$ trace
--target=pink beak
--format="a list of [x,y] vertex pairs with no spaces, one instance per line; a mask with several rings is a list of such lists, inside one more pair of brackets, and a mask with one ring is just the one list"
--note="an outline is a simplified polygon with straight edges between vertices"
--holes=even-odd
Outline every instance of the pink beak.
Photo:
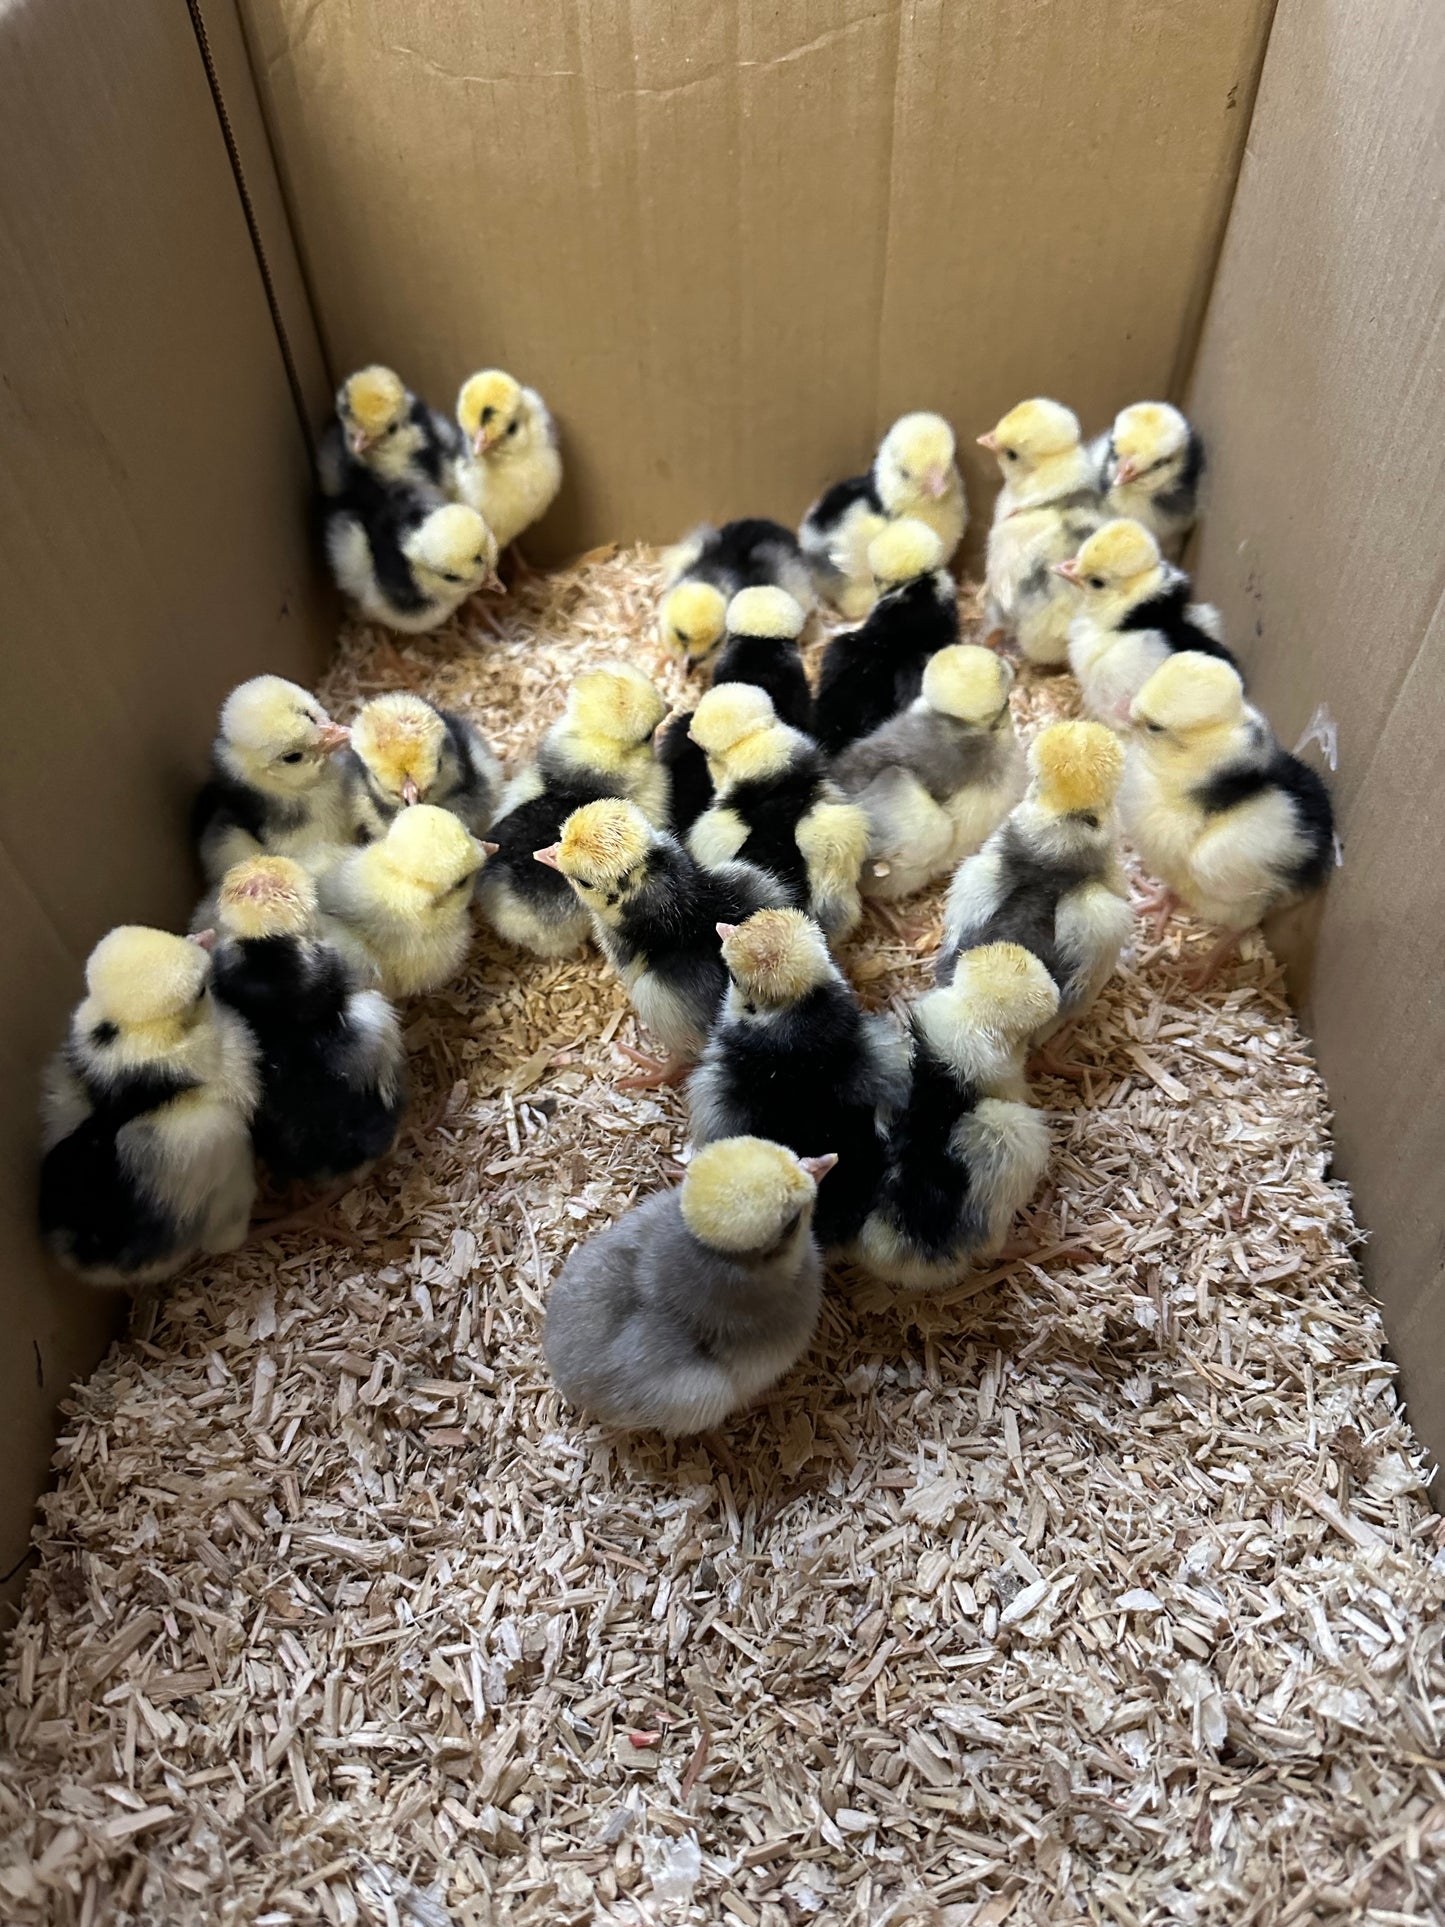
[[320,728],[320,743],[323,750],[329,754],[348,746],[351,738],[350,727],[332,722],[328,722]]
[[216,941],[216,932],[213,928],[189,934],[188,940],[209,954],[214,948]]
[[726,942],[734,933],[737,926],[731,923],[719,922],[715,926],[717,933],[722,941]]
[[976,438],[978,446],[996,452],[999,446],[996,434],[991,431]]
[[508,593],[507,588],[494,568],[484,580],[480,587],[485,591],[504,596]]
[[365,432],[358,429],[351,432],[348,439],[351,452],[357,456],[363,455],[371,445],[371,438]]
[[816,1182],[820,1182],[838,1164],[838,1154],[829,1153],[817,1157],[800,1159],[801,1166]]
[[1070,559],[1053,565],[1053,572],[1077,587],[1081,579],[1079,566],[1076,559]]
[[940,471],[933,471],[926,479],[925,488],[928,495],[935,500],[941,498],[947,489],[947,474]]
[[1119,461],[1116,468],[1115,481],[1116,486],[1128,485],[1136,480],[1140,471],[1137,462],[1128,458]]
[[559,854],[560,844],[555,843],[550,846],[533,852],[534,859],[551,868],[560,872]]
[[483,841],[479,846],[484,858],[489,859],[497,854],[500,848],[496,843]]
[[403,804],[409,806],[417,804],[421,801],[421,790],[413,777],[407,776],[404,780],[401,793]]

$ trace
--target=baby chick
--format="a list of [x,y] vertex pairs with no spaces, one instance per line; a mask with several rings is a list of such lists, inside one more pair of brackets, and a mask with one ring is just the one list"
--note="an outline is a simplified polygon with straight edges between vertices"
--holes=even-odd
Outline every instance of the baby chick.
[[234,1250],[245,1237],[255,1190],[250,1121],[257,1100],[256,1045],[242,1019],[211,997],[209,942],[136,926],[121,926],[99,942],[86,964],[87,995],[73,1014],[68,1039],[49,1067],[43,1101],[44,1157],[40,1173],[39,1216],[43,1240],[59,1262],[93,1283],[136,1284],[173,1275],[195,1252]]
[[333,722],[314,696],[294,683],[265,674],[237,686],[225,700],[212,750],[212,773],[193,806],[192,827],[205,877],[213,884],[238,860],[268,852],[316,862],[338,854],[351,840],[345,769],[334,755],[350,741],[350,730]]
[[540,395],[501,370],[493,369],[474,374],[461,386],[456,416],[465,444],[454,468],[453,487],[459,499],[481,514],[501,550],[546,513],[561,487],[562,465],[554,423]]
[[868,562],[878,599],[862,627],[839,634],[829,643],[822,660],[813,715],[813,731],[825,751],[832,756],[906,708],[920,693],[925,662],[937,651],[959,641],[956,584],[941,563],[943,550],[936,534],[915,519],[903,518],[886,526],[869,545]]
[[781,906],[788,900],[781,885],[747,862],[729,862],[704,870],[672,835],[655,828],[636,805],[616,797],[585,804],[566,819],[559,842],[535,853],[537,860],[565,877],[590,916],[597,942],[627,989],[641,1021],[669,1052],[669,1064],[657,1068],[641,1058],[653,1075],[631,1081],[634,1087],[672,1081],[699,1056],[726,989],[727,973],[721,959],[718,923],[744,920],[759,908]]
[[1196,975],[1196,982],[1206,982],[1244,933],[1268,913],[1321,887],[1331,868],[1335,836],[1329,790],[1312,769],[1280,746],[1262,715],[1246,702],[1237,671],[1216,658],[1188,651],[1173,655],[1155,671],[1133,702],[1127,776],[1121,798],[1126,828],[1147,869],[1202,918],[1225,928],[1226,934]]
[[807,911],[831,938],[847,934],[861,918],[859,878],[869,841],[869,819],[857,805],[845,801],[813,739],[779,722],[766,691],[747,682],[710,689],[694,711],[690,737],[707,755],[716,800],[693,824],[687,843],[693,855],[707,867],[738,858],[768,872],[782,883],[794,905]]
[[960,952],[999,942],[1018,943],[1042,960],[1059,991],[1059,1025],[1088,1008],[1109,978],[1133,924],[1121,862],[1115,801],[1125,761],[1120,739],[1098,722],[1068,721],[1043,729],[1029,747],[1030,783],[1024,798],[976,854],[962,863],[951,884],[945,908],[943,946],[935,972],[939,984],[951,982]]
[[779,720],[805,732],[811,724],[812,696],[798,644],[807,618],[804,607],[784,589],[764,586],[742,589],[727,606],[725,643],[712,663],[711,687],[740,682],[754,685],[767,691]]
[[844,751],[832,764],[834,780],[866,811],[870,825],[869,856],[860,880],[863,894],[891,900],[912,894],[980,846],[1020,798],[1025,784],[1024,760],[1012,723],[1008,697],[1015,673],[1005,658],[974,645],[960,644],[940,650],[926,663],[920,697],[908,708]]
[[386,693],[365,703],[351,724],[352,806],[359,831],[369,840],[381,835],[401,807],[424,802],[450,810],[475,836],[487,829],[501,789],[502,767],[473,724],[452,712],[438,709],[416,694],[402,691]]
[[573,1252],[549,1295],[544,1334],[545,1356],[565,1398],[610,1425],[677,1436],[710,1430],[782,1377],[807,1349],[819,1312],[823,1277],[811,1225],[818,1184],[837,1160],[832,1154],[803,1158],[759,1138],[740,1136],[719,1141],[695,1155],[679,1190],[655,1194]]
[[988,619],[993,629],[1011,635],[1027,659],[1042,665],[1060,665],[1066,660],[1068,626],[1074,612],[1073,601],[1054,572],[1054,564],[1069,558],[1105,518],[1099,501],[1096,474],[1074,413],[1053,400],[1039,397],[1019,404],[978,442],[995,454],[1004,484],[997,499],[988,543],[985,586]]
[[219,935],[214,954],[213,982],[215,998],[244,1018],[259,1046],[260,1100],[251,1126],[255,1149],[277,1180],[321,1183],[356,1177],[394,1143],[406,1101],[404,1055],[399,1023],[390,1003],[375,989],[359,988],[342,954],[322,937],[315,881],[289,858],[261,857],[235,866],[224,879],[218,897]]
[[505,593],[496,575],[498,544],[491,528],[473,508],[456,502],[438,506],[421,494],[400,490],[364,510],[348,499],[323,506],[323,529],[326,551],[338,584],[367,617],[401,633],[422,633],[440,626],[469,596],[482,589]]
[[603,796],[620,796],[637,803],[645,815],[660,827],[668,821],[668,771],[653,754],[653,739],[668,708],[665,701],[647,678],[629,665],[617,663],[583,672],[570,687],[563,715],[544,736],[533,761],[505,788],[490,832],[498,853],[483,873],[477,899],[490,924],[505,938],[543,956],[562,956],[579,949],[589,934],[590,918],[565,878],[532,860],[536,850],[555,842],[572,811]]
[[1087,711],[1118,729],[1126,726],[1131,703],[1149,677],[1173,652],[1188,651],[1212,655],[1238,668],[1222,641],[1222,621],[1213,606],[1193,601],[1190,577],[1162,558],[1155,537],[1137,521],[1122,519],[1108,522],[1088,538],[1074,558],[1054,565],[1056,573],[1081,593],[1069,630],[1069,664],[1078,681]]
[[856,1254],[878,1277],[917,1289],[945,1287],[959,1280],[975,1259],[991,1257],[1003,1247],[1009,1227],[1041,1181],[1049,1154],[1048,1124],[1027,1102],[1022,1063],[1029,1039],[1056,1017],[1059,999],[1053,980],[1038,958],[1016,944],[998,943],[967,951],[960,957],[953,983],[918,1000],[910,1015],[912,1054],[907,1103],[889,1129],[887,1168],[877,1202],[862,1228]]
[[1141,402],[1121,410],[1102,446],[1095,445],[1098,479],[1109,515],[1134,519],[1149,529],[1162,547],[1175,554],[1196,519],[1200,486],[1205,467],[1205,448],[1196,430],[1178,409],[1167,403]]
[[801,547],[811,566],[820,593],[851,621],[866,616],[879,592],[869,561],[869,546],[886,521],[906,517],[926,523],[940,539],[940,566],[952,559],[967,525],[967,506],[951,426],[938,414],[919,412],[902,416],[887,433],[867,474],[834,484],[809,509],[800,528]]
[[830,955],[821,929],[796,910],[762,910],[735,928],[724,927],[723,957],[732,982],[687,1095],[695,1139],[701,1143],[742,1133],[762,1135],[799,1151],[823,1137],[837,1147],[849,1181],[824,1195],[815,1221],[819,1244],[826,1250],[851,1244],[871,1208],[885,1169],[885,1144],[879,1125],[903,1102],[907,1087],[907,1046],[891,1019],[864,1014]]
[[431,490],[441,500],[451,462],[461,449],[456,427],[408,391],[398,375],[386,366],[372,365],[349,376],[337,393],[335,414],[323,432],[318,449],[318,479],[323,497],[336,498],[358,489],[364,496],[397,488]]
[[664,644],[680,653],[690,667],[704,662],[725,638],[728,604],[744,588],[777,587],[787,592],[806,614],[814,602],[811,576],[792,531],[766,518],[745,518],[716,528],[705,524],[662,556],[664,590],[658,612],[659,635]]
[[695,822],[713,801],[714,791],[706,754],[692,739],[690,733],[694,712],[690,710],[673,715],[659,731],[656,740],[656,758],[669,777],[669,822],[674,833],[685,840]]
[[456,975],[465,962],[471,939],[470,903],[477,872],[496,846],[478,842],[452,813],[425,803],[399,811],[382,839],[354,851],[319,879],[319,906],[365,947],[376,965],[380,988],[387,997],[404,997],[434,990]]

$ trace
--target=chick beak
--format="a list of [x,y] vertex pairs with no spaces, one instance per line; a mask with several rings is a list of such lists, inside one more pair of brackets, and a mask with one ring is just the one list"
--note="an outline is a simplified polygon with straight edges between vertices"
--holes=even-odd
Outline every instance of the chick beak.
[[208,929],[198,932],[190,933],[188,940],[207,953],[212,952],[216,942],[217,934],[214,929]]
[[1138,463],[1131,458],[1124,458],[1118,462],[1115,474],[1115,486],[1126,486],[1136,480],[1140,471]]
[[734,923],[718,922],[715,927],[719,937],[724,943],[733,935],[737,927]]
[[489,859],[498,853],[500,847],[497,843],[483,841],[478,845],[485,859]]
[[1053,565],[1053,572],[1077,587],[1082,579],[1077,559],[1069,559]]
[[418,804],[421,799],[421,790],[413,777],[407,776],[403,782],[401,792],[403,804],[407,806]]
[[925,481],[925,491],[931,499],[940,499],[946,491],[947,485],[947,477],[945,471],[935,470],[928,475]]
[[801,1167],[818,1183],[838,1164],[838,1154],[829,1153],[817,1157],[800,1159]]
[[349,727],[332,722],[326,722],[319,731],[319,743],[324,753],[330,754],[349,745],[351,734]]
[[555,843],[545,848],[533,852],[534,860],[560,872],[560,865],[559,858],[560,844]]
[[484,591],[495,594],[504,596],[508,594],[507,588],[494,567],[488,574],[481,586]]
[[372,439],[365,431],[358,429],[353,429],[348,437],[350,450],[357,457],[364,455],[372,444]]
[[998,450],[999,444],[996,434],[991,431],[976,438],[978,446],[994,452]]

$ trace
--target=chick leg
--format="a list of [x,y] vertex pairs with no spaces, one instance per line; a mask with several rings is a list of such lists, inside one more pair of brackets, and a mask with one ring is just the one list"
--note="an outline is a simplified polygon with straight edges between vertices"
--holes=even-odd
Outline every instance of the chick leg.
[[1245,931],[1231,931],[1222,936],[1202,962],[1186,974],[1186,981],[1193,989],[1202,989],[1212,982],[1223,965],[1237,949],[1244,935]]
[[332,1206],[352,1187],[350,1180],[332,1189],[306,1206],[281,1216],[253,1220],[251,1228],[259,1237],[267,1238],[295,1229],[312,1229],[337,1242],[343,1243],[357,1250],[364,1249],[364,1241],[347,1227],[337,1224],[328,1215]]
[[1076,1083],[1083,1083],[1089,1074],[1088,1068],[1075,1062],[1067,1053],[1067,1045],[1075,1026],[1070,1023],[1059,1031],[1031,1055],[1026,1068],[1028,1076],[1049,1075]]
[[1173,889],[1166,885],[1156,883],[1146,886],[1138,901],[1138,908],[1151,920],[1150,941],[1157,943],[1161,941],[1170,919],[1183,905],[1183,901]]
[[678,1084],[686,1078],[694,1067],[690,1060],[671,1055],[665,1062],[661,1062],[625,1044],[620,1043],[616,1046],[627,1059],[643,1068],[641,1074],[618,1080],[617,1089],[629,1091],[655,1089]]

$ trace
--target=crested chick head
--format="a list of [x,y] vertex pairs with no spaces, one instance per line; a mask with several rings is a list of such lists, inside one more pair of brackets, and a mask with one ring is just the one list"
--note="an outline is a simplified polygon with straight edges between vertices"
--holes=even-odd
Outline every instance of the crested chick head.
[[771,1254],[810,1218],[819,1181],[837,1161],[833,1154],[803,1159],[779,1144],[749,1135],[717,1140],[697,1152],[688,1167],[680,1191],[680,1207],[685,1224],[699,1242],[713,1250],[739,1257]]
[[758,685],[744,683],[728,683],[716,686],[704,694],[695,710],[688,734],[709,758],[723,761],[742,744],[760,732],[775,727],[778,719],[770,695]]
[[574,810],[565,820],[558,843],[535,854],[539,860],[555,868],[570,881],[579,898],[601,915],[614,917],[648,880],[648,856],[658,837],[645,816],[633,803],[617,798],[602,798]]
[[88,959],[85,973],[88,996],[83,1019],[87,1029],[110,1026],[98,1041],[114,1041],[115,1034],[155,1042],[188,1028],[201,1015],[211,967],[207,943],[142,926],[118,926],[99,942]]
[[1243,685],[1238,673],[1227,662],[1201,653],[1187,651],[1173,654],[1154,672],[1135,697],[1130,712],[1130,724],[1146,753],[1173,752],[1186,756],[1209,749],[1216,737],[1237,727],[1243,719],[1245,707]]
[[905,516],[891,522],[870,540],[867,552],[868,564],[879,595],[936,571],[943,566],[944,552],[942,541],[932,528],[920,521]]
[[484,859],[493,847],[478,842],[453,813],[434,806],[422,804],[403,810],[394,818],[384,838],[369,851],[383,899],[387,897],[389,884],[396,885],[396,900],[414,908],[417,895],[434,908],[469,889]]
[[628,748],[636,748],[650,740],[668,711],[668,704],[648,678],[627,663],[610,663],[580,673],[569,688],[563,721],[575,734]]
[[420,588],[435,599],[455,601],[485,586],[501,588],[496,576],[497,544],[490,528],[478,512],[464,504],[450,503],[433,510],[403,539],[402,548]]
[[217,900],[218,923],[224,934],[242,940],[303,936],[312,929],[318,903],[315,881],[305,867],[285,857],[267,855],[247,860],[230,867],[222,880]]
[[1059,815],[1087,814],[1106,809],[1113,803],[1124,770],[1125,754],[1121,741],[1113,731],[1096,722],[1073,720],[1050,725],[1034,738],[1027,756],[1034,794],[1047,810]]
[[1059,1000],[1056,984],[1041,959],[1025,948],[1015,943],[996,943],[967,950],[960,955],[950,990],[961,1000],[963,1020],[1006,1038],[1024,1039],[1056,1017]]
[[349,376],[338,392],[336,406],[352,454],[360,458],[387,437],[397,433],[406,419],[411,399],[404,384],[393,370],[382,365],[371,365]]
[[762,909],[737,926],[720,926],[723,959],[745,1003],[772,1009],[788,1008],[835,975],[823,930],[800,911],[789,909]]
[[1190,430],[1188,421],[1178,409],[1167,403],[1143,402],[1124,408],[1115,419],[1112,432],[1112,456],[1106,481],[1109,486],[1124,486],[1144,480],[1151,470],[1161,467],[1183,452],[1189,442]]
[[351,724],[351,746],[384,796],[402,806],[423,801],[437,778],[447,731],[442,717],[427,701],[409,691],[392,691],[367,701]]
[[974,726],[987,727],[998,721],[1007,710],[1015,672],[1008,660],[995,652],[973,644],[955,644],[938,651],[926,662],[921,691],[930,709]]
[[1015,405],[990,432],[978,437],[978,444],[994,453],[1005,482],[1016,482],[1050,459],[1077,451],[1082,441],[1078,419],[1068,407],[1048,398],[1033,398]]
[[456,417],[474,455],[483,457],[509,447],[514,448],[525,439],[530,415],[523,387],[509,374],[499,369],[488,369],[469,376],[459,392]]
[[658,621],[660,638],[664,644],[682,655],[689,666],[701,663],[720,645],[726,632],[728,604],[721,591],[710,583],[685,579],[668,591],[659,605]]
[[743,588],[727,604],[725,621],[728,633],[740,636],[794,640],[800,637],[806,622],[806,612],[793,596],[780,587],[768,585]]
[[1056,573],[1082,592],[1086,613],[1103,627],[1112,627],[1128,610],[1158,591],[1163,579],[1160,550],[1152,533],[1133,519],[1115,519],[1101,526],[1082,546],[1075,557],[1053,565]]
[[274,675],[259,675],[231,691],[220,711],[220,755],[235,776],[252,786],[288,797],[303,794],[321,778],[333,753],[349,741],[350,730],[333,722],[316,698],[300,686]]
[[944,497],[953,478],[957,442],[950,424],[940,415],[930,412],[916,412],[904,415],[894,423],[880,445],[875,468],[876,487],[885,509],[892,517],[907,513],[909,508]]

